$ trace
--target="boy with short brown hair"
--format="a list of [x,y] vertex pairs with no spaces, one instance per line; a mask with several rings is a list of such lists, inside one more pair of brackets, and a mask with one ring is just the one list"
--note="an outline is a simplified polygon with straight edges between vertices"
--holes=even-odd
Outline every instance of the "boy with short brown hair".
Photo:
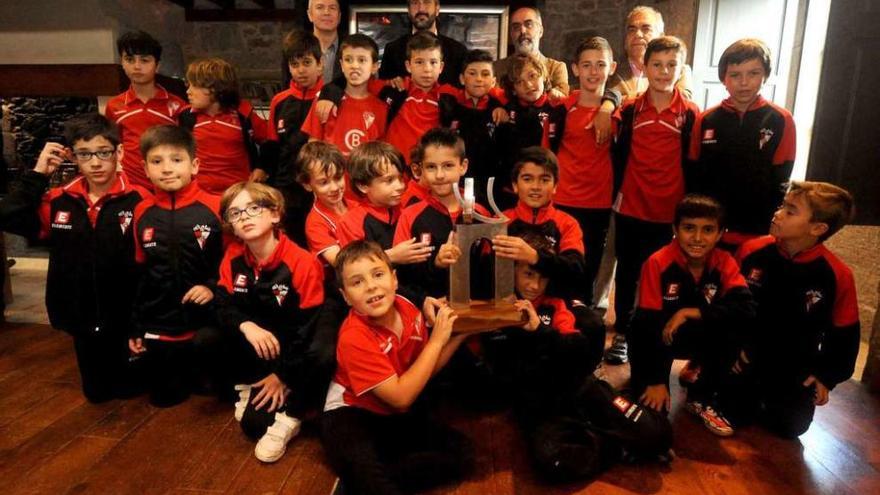
[[747,334],[745,344],[733,370],[734,381],[729,390],[721,397],[727,417],[737,426],[758,420],[780,436],[794,438],[806,432],[812,420],[815,407],[827,404],[831,390],[852,375],[859,347],[860,326],[855,284],[851,269],[823,244],[853,218],[854,202],[849,192],[835,185],[823,182],[792,182],[771,223],[769,235],[746,242],[737,253],[741,269],[758,305],[758,318]]

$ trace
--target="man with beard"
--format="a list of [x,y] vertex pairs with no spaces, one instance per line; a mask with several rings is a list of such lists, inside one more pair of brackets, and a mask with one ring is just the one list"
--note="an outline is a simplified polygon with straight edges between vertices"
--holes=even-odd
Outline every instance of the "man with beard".
[[378,76],[381,79],[391,79],[408,77],[408,73],[405,66],[407,41],[416,33],[422,31],[428,31],[436,34],[441,42],[444,66],[439,79],[439,84],[451,84],[461,88],[460,76],[462,69],[462,63],[468,49],[458,41],[438,33],[437,26],[437,19],[440,8],[439,0],[408,0],[408,13],[412,26],[411,32],[385,45],[384,53]]
[[[608,79],[608,87],[616,90],[625,98],[635,97],[645,91],[648,86],[648,81],[644,71],[644,56],[647,45],[653,39],[664,35],[664,23],[661,13],[652,7],[644,6],[635,6],[627,16],[625,30],[625,49],[626,59],[619,62],[615,73]],[[685,64],[682,73],[675,86],[688,98],[692,98],[693,91],[691,69]]]
[[540,40],[544,31],[540,13],[536,8],[524,7],[515,11],[510,18],[510,39],[513,51],[507,58],[495,62],[495,74],[498,80],[503,80],[514,57],[518,54],[531,54],[537,57],[545,66],[549,75],[549,84],[547,90],[551,97],[561,97],[569,94],[568,70],[564,62],[548,58],[541,53],[539,48]]

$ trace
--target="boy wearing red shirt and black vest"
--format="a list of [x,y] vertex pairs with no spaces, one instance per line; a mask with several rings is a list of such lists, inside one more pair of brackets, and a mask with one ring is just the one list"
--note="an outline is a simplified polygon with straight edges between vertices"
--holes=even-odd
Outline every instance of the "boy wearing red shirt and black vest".
[[[132,186],[124,173],[117,173],[122,151],[118,129],[102,115],[92,114],[72,119],[65,124],[65,138],[70,147],[57,143],[46,143],[33,171],[26,171],[0,204],[0,224],[3,230],[34,239],[50,240],[50,255],[46,286],[46,305],[52,326],[72,335],[82,382],[83,393],[91,403],[131,396],[139,388],[129,367],[127,340],[138,276],[135,260],[132,220],[135,207],[150,194],[138,186]],[[65,159],[78,163],[81,175],[66,185],[46,191],[50,176]]]
[[321,123],[316,106],[312,108],[302,127],[302,132],[308,135],[311,140],[321,140],[329,142],[337,146],[345,156],[362,143],[384,138],[387,124],[388,105],[368,91],[372,78],[378,67],[378,47],[373,39],[363,34],[357,33],[343,38],[339,46],[342,71],[345,78],[345,92],[335,111],[331,113],[325,123]]
[[290,87],[274,96],[270,104],[267,138],[261,149],[264,170],[269,174],[268,183],[283,192],[287,210],[285,217],[285,233],[301,246],[307,245],[305,234],[305,219],[314,199],[296,180],[295,165],[299,151],[308,140],[308,135],[301,130],[314,102],[323,86],[320,42],[312,33],[294,29],[284,38],[283,52],[292,78]]
[[696,121],[690,147],[690,159],[696,163],[694,190],[718,198],[728,213],[728,230],[722,238],[722,246],[733,251],[746,240],[767,234],[769,222],[783,197],[784,185],[789,179],[795,158],[796,138],[795,124],[790,112],[764,99],[760,94],[763,85],[771,74],[771,56],[769,48],[762,41],[755,39],[743,39],[732,44],[723,52],[718,65],[719,77],[731,96],[717,106],[706,110]]
[[336,355],[338,366],[327,395],[321,427],[321,438],[328,460],[348,492],[368,494],[398,494],[460,479],[472,468],[472,448],[459,432],[431,420],[421,411],[410,410],[431,377],[445,365],[464,339],[464,335],[450,336],[456,317],[449,307],[443,307],[438,311],[430,334],[419,308],[397,293],[397,277],[382,247],[372,242],[355,241],[342,249],[337,258],[337,279],[342,283],[342,293],[352,310],[340,328]]
[[696,105],[685,97],[675,86],[686,59],[686,46],[677,38],[666,36],[652,39],[646,48],[645,63],[649,88],[643,95],[624,104],[618,118],[618,136],[612,151],[613,155],[615,188],[618,192],[613,206],[615,213],[615,252],[617,259],[614,308],[617,316],[616,331],[612,345],[604,358],[610,363],[619,364],[627,361],[626,334],[634,302],[640,267],[651,254],[669,242],[675,207],[685,194],[686,162],[691,130],[699,111]]
[[[564,300],[546,294],[549,278],[532,264],[517,261],[515,271],[516,306],[529,317],[521,327],[510,327],[481,336],[487,364],[493,379],[492,392],[511,399],[520,426],[526,438],[533,466],[546,478],[556,481],[570,481],[594,476],[620,458],[624,448],[635,456],[654,456],[667,453],[671,443],[671,427],[665,417],[637,405],[630,412],[631,402],[613,391],[609,385],[594,378],[593,372],[602,359],[604,332],[593,333],[592,339],[579,330],[574,314],[567,308]],[[536,251],[552,255],[556,249],[549,238],[536,232],[526,232],[522,240]],[[613,438],[615,447],[608,441]]]
[[[335,345],[320,350],[323,340],[315,338],[319,310],[324,303],[323,270],[316,258],[287,238],[280,230],[284,209],[282,194],[274,188],[254,182],[241,182],[230,187],[221,198],[221,206],[227,225],[241,242],[231,243],[221,263],[217,299],[218,315],[226,332],[233,337],[234,364],[237,374],[235,387],[239,394],[234,413],[245,433],[258,440],[255,450],[256,457],[263,462],[275,462],[282,456],[290,439],[298,433],[305,414],[318,408],[326,392],[335,364]],[[327,332],[335,335],[337,326]]]
[[758,306],[756,323],[750,326],[746,342],[733,371],[735,380],[728,394],[721,396],[727,416],[735,425],[758,421],[783,437],[795,438],[807,431],[816,407],[826,404],[831,390],[852,375],[859,347],[860,329],[858,305],[852,271],[824,245],[824,241],[841,229],[853,217],[854,205],[852,196],[842,188],[824,182],[795,182],[790,185],[781,207],[775,213],[770,228],[770,235],[746,242],[737,254],[743,274],[753,293]]
[[143,159],[139,148],[141,135],[149,128],[156,125],[176,125],[178,116],[185,106],[185,102],[155,83],[162,50],[160,43],[145,31],[127,32],[117,40],[117,50],[120,56],[122,68],[131,82],[130,88],[125,92],[109,100],[105,108],[104,115],[110,120],[118,125],[123,146],[122,168],[133,184],[152,190],[152,185],[143,168]]
[[738,335],[754,318],[755,306],[750,292],[735,260],[729,253],[715,247],[723,234],[723,211],[719,203],[710,197],[689,194],[677,205],[673,225],[675,238],[671,243],[652,254],[643,266],[639,286],[638,304],[633,317],[629,335],[633,390],[644,405],[661,412],[670,410],[671,401],[667,385],[673,358],[694,358],[702,365],[699,377],[688,389],[688,410],[700,416],[707,428],[719,436],[733,435],[733,428],[718,408],[715,395],[721,382],[735,361],[740,343]]
[[235,183],[246,180],[264,181],[268,175],[261,167],[266,166],[260,162],[257,143],[266,139],[266,121],[256,113],[250,103],[240,98],[237,78],[234,67],[224,60],[216,58],[196,61],[188,66],[186,76],[188,85],[187,94],[190,106],[178,116],[180,126],[192,132],[197,145],[197,153],[200,163],[200,185],[207,193],[219,195]]
[[141,151],[145,159],[146,172],[155,185],[155,197],[142,202],[134,212],[136,259],[143,271],[136,297],[129,347],[134,354],[146,353],[147,369],[151,403],[159,407],[169,407],[186,400],[190,394],[197,369],[204,374],[214,351],[219,344],[220,334],[217,329],[212,301],[220,262],[223,255],[224,242],[219,213],[219,197],[208,194],[201,190],[194,178],[198,170],[194,139],[187,130],[175,126],[155,126],[143,134],[141,141]]
[[607,78],[616,68],[610,44],[602,37],[592,37],[586,39],[577,47],[572,69],[579,82],[579,90],[573,91],[565,101],[568,112],[558,153],[560,177],[554,200],[555,206],[576,218],[584,234],[585,254],[584,301],[589,304],[593,301],[594,284],[603,254],[610,221],[613,184],[613,169],[611,161],[611,141],[598,142],[594,120],[600,112]]

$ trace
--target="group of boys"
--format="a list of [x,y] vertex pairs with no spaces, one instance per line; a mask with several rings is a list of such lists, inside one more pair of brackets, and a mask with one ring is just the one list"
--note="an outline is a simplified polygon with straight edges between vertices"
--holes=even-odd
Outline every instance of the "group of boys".
[[[608,41],[594,36],[579,44],[572,65],[580,89],[552,102],[544,92],[545,70],[526,55],[512,62],[505,93],[495,88],[491,55],[473,50],[464,61],[459,88],[437,83],[444,64],[441,43],[431,33],[417,33],[407,43],[407,80],[387,83],[375,79],[379,49],[371,38],[357,33],[339,42],[343,81],[322,81],[320,45],[312,34],[296,32],[284,40],[292,85],[272,100],[264,155],[269,183],[282,192],[284,200],[222,210],[219,198],[202,191],[196,179],[200,165],[191,133],[172,124],[182,103],[140,75],[159,61],[130,47],[121,52],[133,88],[108,104],[107,116],[84,116],[68,123],[67,146],[47,142],[34,170],[25,173],[0,206],[2,229],[52,240],[46,302],[52,325],[73,335],[86,398],[96,402],[139,394],[138,363],[145,362],[144,381],[156,406],[174,406],[194,391],[232,387],[224,362],[231,332],[241,331],[263,361],[278,361],[285,376],[334,361],[320,421],[327,458],[351,493],[399,493],[466,476],[472,453],[467,438],[430,417],[429,382],[448,363],[456,363],[443,378],[457,387],[475,383],[506,396],[514,408],[536,469],[554,481],[592,476],[615,460],[663,456],[671,444],[669,374],[673,358],[690,357],[687,405],[718,436],[759,419],[783,436],[798,436],[810,426],[814,406],[826,403],[830,389],[850,376],[858,347],[859,325],[852,273],[822,243],[852,219],[853,201],[848,192],[827,183],[794,182],[783,196],[794,154],[792,116],[758,94],[770,71],[769,50],[758,40],[737,41],[720,57],[719,74],[731,97],[703,113],[675,87],[686,58],[682,41],[666,36],[651,40],[645,52],[646,93],[622,104],[613,118],[614,142],[599,142],[595,116],[620,102],[604,86],[615,65]],[[509,232],[477,244],[470,254],[478,267],[494,256],[515,261],[516,306],[525,315],[522,325],[477,335],[454,332],[456,313],[448,306],[449,268],[463,256],[455,235],[455,226],[469,220],[456,192],[463,177],[476,177],[480,193],[494,176],[499,187],[477,198],[503,204]],[[590,301],[610,217],[615,219],[617,333],[612,354],[632,365],[631,393],[619,394],[593,375],[604,351],[605,327]],[[225,232],[276,207],[289,237],[321,261],[279,264],[274,256],[251,259]],[[295,386],[266,408],[277,413],[256,433],[260,460],[276,461],[299,430],[299,416],[308,409]],[[294,357],[276,345],[291,328],[321,324],[333,326],[332,339],[322,333],[320,359],[283,368]],[[249,319],[229,307],[239,295],[254,304],[261,297],[291,311],[262,319],[260,341],[249,338]],[[237,386],[236,419],[267,404],[261,383]],[[48,176],[66,159],[78,163],[82,176],[47,193]],[[258,284],[260,276],[281,266],[289,283]],[[243,268],[219,268],[225,252]],[[351,309],[342,322],[339,313],[344,301]],[[298,304],[282,306],[293,290]]]

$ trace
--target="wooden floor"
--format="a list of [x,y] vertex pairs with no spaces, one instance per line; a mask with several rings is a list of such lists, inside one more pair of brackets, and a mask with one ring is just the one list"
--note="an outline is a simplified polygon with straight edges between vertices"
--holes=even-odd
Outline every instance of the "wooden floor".
[[[335,478],[326,466],[313,429],[306,428],[282,460],[273,465],[261,465],[252,455],[253,444],[246,440],[233,419],[231,407],[201,396],[177,407],[160,411],[148,405],[144,398],[91,406],[81,395],[69,338],[42,325],[6,325],[0,327],[0,493],[98,493],[102,494],[147,493],[243,493],[329,494]],[[866,394],[856,382],[847,382],[834,391],[830,405],[819,409],[813,427],[798,441],[777,440],[758,429],[744,429],[731,439],[717,439],[680,408],[680,391],[674,391],[676,412],[672,416],[676,428],[675,459],[671,465],[617,466],[592,483],[550,488],[536,483],[529,470],[522,443],[505,413],[454,418],[451,422],[472,437],[478,449],[477,473],[470,480],[434,493],[486,495],[490,494],[573,493],[767,494],[798,493],[847,494],[880,493],[880,398]],[[608,371],[612,379],[620,379],[620,369]]]

